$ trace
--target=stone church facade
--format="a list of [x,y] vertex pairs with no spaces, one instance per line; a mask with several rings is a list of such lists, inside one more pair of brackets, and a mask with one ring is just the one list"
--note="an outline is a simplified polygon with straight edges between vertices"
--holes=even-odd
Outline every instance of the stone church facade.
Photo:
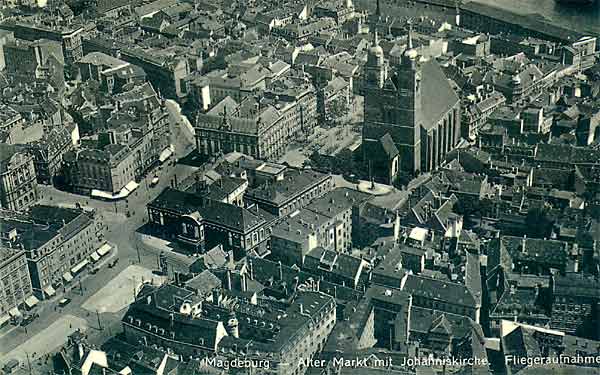
[[408,46],[402,57],[399,65],[389,66],[385,62],[383,50],[378,44],[377,35],[368,53],[368,60],[364,70],[365,78],[365,119],[362,148],[364,161],[370,163],[373,176],[380,179],[393,181],[395,174],[401,171],[409,173],[427,172],[436,169],[442,162],[449,151],[456,147],[460,138],[460,101],[442,70],[436,61],[422,59],[412,47],[412,38],[409,32],[409,41]]

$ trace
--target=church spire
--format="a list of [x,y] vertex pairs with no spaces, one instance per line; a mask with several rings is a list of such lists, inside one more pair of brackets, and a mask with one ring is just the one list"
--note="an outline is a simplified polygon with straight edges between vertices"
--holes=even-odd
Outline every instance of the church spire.
[[409,50],[414,48],[413,44],[412,27],[412,22],[409,23],[408,38],[408,44],[407,49],[409,49]]

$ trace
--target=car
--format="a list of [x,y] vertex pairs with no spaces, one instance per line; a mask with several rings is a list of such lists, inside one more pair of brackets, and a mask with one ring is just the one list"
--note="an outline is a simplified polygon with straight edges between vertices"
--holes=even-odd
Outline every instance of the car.
[[348,174],[350,175],[344,174],[343,177],[346,181],[353,183],[357,183],[360,182],[359,178],[354,174]]
[[109,268],[112,268],[118,264],[119,258],[114,259],[116,260],[111,261],[108,265]]
[[155,175],[152,179],[150,183],[150,186],[154,187],[155,186],[159,183],[159,177]]
[[27,315],[21,320],[20,325],[22,326],[26,326],[32,323],[35,319],[39,317],[39,314],[37,313],[32,313]]
[[99,268],[101,267],[97,266],[93,268],[92,268],[90,272],[91,274],[95,274],[101,269]]
[[71,303],[72,300],[69,298],[62,298],[58,303],[58,304],[60,307],[64,307]]

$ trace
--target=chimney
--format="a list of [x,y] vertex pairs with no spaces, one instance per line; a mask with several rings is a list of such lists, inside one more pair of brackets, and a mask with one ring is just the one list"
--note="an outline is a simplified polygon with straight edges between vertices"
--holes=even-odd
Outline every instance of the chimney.
[[228,290],[232,290],[232,280],[231,271],[229,270],[227,270],[227,288]]
[[247,290],[247,278],[246,274],[242,274],[241,277],[241,288],[242,292],[246,292]]
[[216,306],[220,305],[220,291],[218,288],[214,288],[212,293],[213,297],[213,304],[218,305]]
[[301,302],[299,305],[299,308],[300,314],[304,314],[303,305]]
[[279,280],[283,280],[283,270],[281,261],[278,261],[279,276]]
[[527,254],[526,244],[527,240],[527,235],[524,235],[522,241],[522,252],[523,254]]
[[82,360],[84,356],[85,353],[83,345],[81,342],[78,342],[77,347],[78,348],[78,352],[79,360]]

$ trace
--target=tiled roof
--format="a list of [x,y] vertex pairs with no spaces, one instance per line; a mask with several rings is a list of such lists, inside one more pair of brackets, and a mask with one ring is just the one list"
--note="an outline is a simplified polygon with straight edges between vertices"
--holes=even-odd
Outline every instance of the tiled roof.
[[171,188],[167,188],[152,202],[148,206],[152,208],[170,210],[182,215],[188,215],[194,213],[198,213],[201,219],[215,224],[219,224],[240,231],[246,231],[256,227],[265,222],[265,219],[259,215],[244,208],[222,202],[205,199],[194,194],[179,191]]
[[268,201],[278,205],[283,204],[305,190],[329,177],[328,175],[318,172],[310,170],[306,170],[292,169],[288,168],[284,173],[284,178],[270,183],[264,183],[256,187],[248,189],[247,196],[256,199]]
[[331,272],[346,278],[356,279],[366,263],[363,259],[346,254],[337,252],[332,250],[327,250],[321,247],[317,247],[308,253],[307,257],[313,258],[319,261],[324,261],[329,258],[331,266]]
[[423,126],[428,129],[433,126],[452,108],[459,102],[459,98],[449,83],[444,73],[437,62],[432,60],[422,64],[422,77],[421,81],[422,93],[421,95],[422,99],[421,109],[422,113]]
[[403,290],[412,295],[421,296],[425,298],[443,301],[449,303],[475,308],[477,306],[477,302],[469,290],[463,285],[409,274],[404,284]]

